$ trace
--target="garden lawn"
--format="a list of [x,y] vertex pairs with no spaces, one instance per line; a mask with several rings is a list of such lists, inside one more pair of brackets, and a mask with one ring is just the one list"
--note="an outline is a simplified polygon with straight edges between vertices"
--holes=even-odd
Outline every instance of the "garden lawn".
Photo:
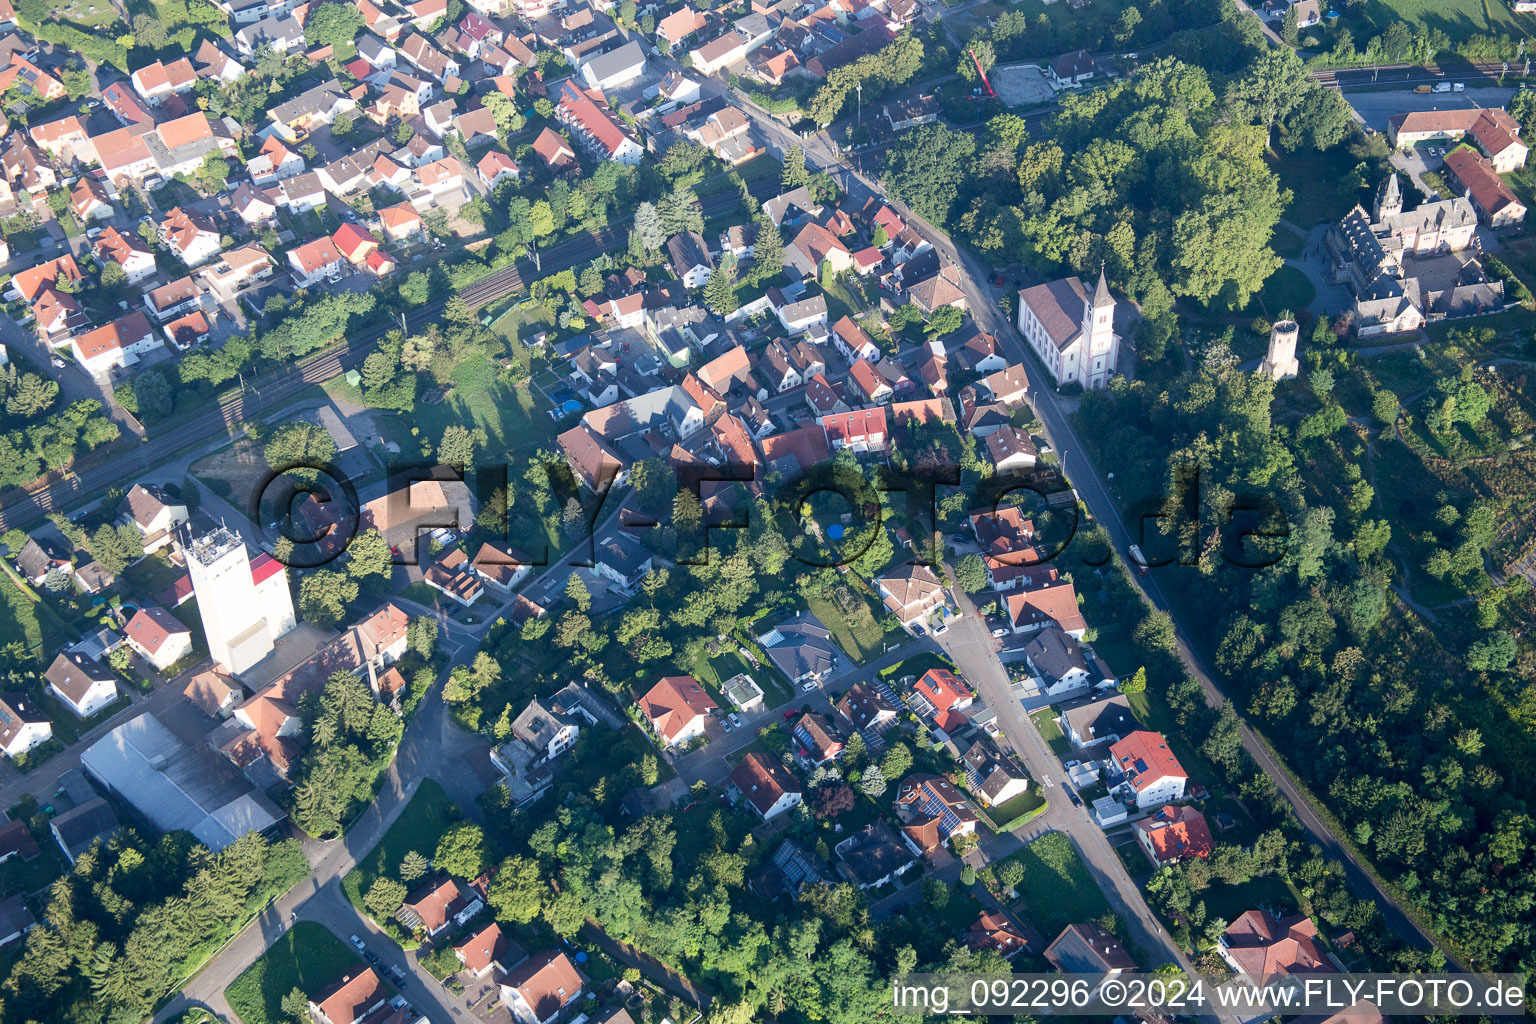
[[33,601],[23,588],[25,584],[12,574],[8,564],[0,574],[0,645],[15,642],[22,644],[36,660],[41,661],[46,649],[62,644],[67,636],[67,627],[44,601]]
[[999,830],[1006,831],[1013,822],[1046,806],[1047,800],[1037,783],[1032,786],[1024,793],[1002,804],[985,809],[987,814],[997,826]]
[[1292,192],[1292,202],[1283,215],[1287,220],[1305,230],[1309,230],[1317,225],[1338,220],[1361,199],[1355,190],[1341,184],[1350,180],[1357,161],[1343,145],[1321,152],[1303,149],[1271,158],[1271,164],[1279,176],[1281,185]]
[[[379,414],[377,418],[407,436],[411,427],[418,428],[422,437],[435,446],[449,425],[485,428],[488,438],[485,454],[491,458],[498,458],[529,447],[550,436],[553,423],[546,415],[543,400],[531,391],[522,391],[503,384],[497,379],[498,365],[480,354],[468,357],[456,367],[453,376],[454,387],[442,403],[434,405],[419,401],[407,416]],[[409,436],[395,439],[406,452],[416,447],[416,441]]]
[[949,659],[936,652],[926,651],[880,671],[881,678],[899,680],[907,676],[920,677],[931,669],[938,668],[953,670],[954,666]]
[[1272,319],[1278,319],[1283,312],[1295,313],[1307,307],[1316,296],[1316,288],[1301,270],[1288,266],[1282,266],[1267,279],[1257,298],[1267,315]]
[[1056,720],[1056,711],[1048,706],[1030,713],[1030,717],[1041,737],[1048,745],[1053,753],[1059,756],[1067,754],[1070,750],[1070,745],[1064,736]]
[[1277,876],[1260,876],[1236,886],[1215,883],[1201,895],[1207,906],[1207,920],[1218,918],[1231,922],[1249,910],[1265,907],[1278,907],[1293,912],[1298,906],[1296,895],[1285,881]]
[[1513,14],[1507,5],[1499,0],[1370,0],[1364,9],[1364,17],[1380,32],[1396,21],[1405,21],[1410,29],[1420,27],[1440,29],[1453,41],[1461,41],[1478,34],[1499,33],[1523,37],[1531,34],[1531,21]]
[[414,849],[428,858],[432,857],[442,834],[459,816],[458,810],[446,796],[437,782],[430,778],[425,778],[408,804],[381,840],[342,881],[342,889],[350,903],[364,913],[362,898],[374,881],[381,876],[394,873],[406,853]]
[[41,838],[35,837],[41,853],[30,861],[24,861],[17,855],[0,864],[0,897],[8,897],[15,894],[29,895],[46,889],[69,868],[58,845],[50,834],[44,832]]
[[311,995],[316,994],[350,968],[361,965],[362,961],[350,947],[317,922],[299,921],[224,990],[229,1004],[244,1024],[289,1024],[289,1018],[281,1011],[281,1000],[296,986]]
[[1299,234],[1280,224],[1274,229],[1271,246],[1277,254],[1286,259],[1292,259],[1301,256],[1306,241]]
[[1106,900],[1087,870],[1071,841],[1065,834],[1053,832],[1031,843],[1011,858],[1020,861],[1026,870],[1019,891],[1030,921],[1042,934],[1053,936],[1070,923],[1092,920],[1108,912],[1109,908]]
[[[847,604],[835,598],[808,597],[807,602],[809,609],[832,634],[839,647],[856,663],[862,663],[881,654],[889,635],[876,618],[876,609],[871,598],[864,596],[857,583],[844,579],[848,592]],[[898,644],[906,637],[898,625],[893,629]],[[883,606],[878,608],[878,614],[886,615]]]

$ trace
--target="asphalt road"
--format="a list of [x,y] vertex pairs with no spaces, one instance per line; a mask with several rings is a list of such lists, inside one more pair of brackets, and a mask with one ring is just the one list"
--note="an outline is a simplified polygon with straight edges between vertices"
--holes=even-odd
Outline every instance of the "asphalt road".
[[[1049,376],[997,305],[1001,292],[980,283],[990,281],[989,270],[973,254],[954,245],[947,235],[898,202],[883,196],[901,216],[962,270],[961,283],[972,316],[983,330],[997,337],[1012,361],[1026,361],[1034,381],[1028,396],[1052,448],[1062,454],[1062,467],[1092,515],[1106,527],[1119,554],[1129,564],[1128,548],[1134,541],[1098,470],[1090,463],[1070,421],[1068,405],[1047,385]],[[1245,749],[1275,782],[1290,803],[1308,838],[1343,864],[1353,891],[1376,902],[1388,926],[1413,945],[1426,949],[1439,945],[1373,877],[1372,873],[1331,832],[1245,723],[1240,730]],[[739,95],[736,100],[781,153],[790,145],[802,144],[808,166],[829,172],[856,200],[879,194],[878,186],[843,163],[824,134],[800,141],[775,121],[762,109]],[[1173,616],[1181,657],[1188,671],[1199,681],[1210,705],[1218,708],[1226,699],[1203,657],[1192,648],[1178,614],[1167,601],[1152,576],[1132,576],[1150,603]],[[1090,865],[1110,877],[1124,876],[1117,859],[1111,865],[1094,854],[1093,844],[1078,843]],[[1139,908],[1145,905],[1137,891],[1129,905]],[[988,702],[995,707],[1012,705],[1013,701]],[[1464,970],[1452,955],[1446,954],[1451,963]]]

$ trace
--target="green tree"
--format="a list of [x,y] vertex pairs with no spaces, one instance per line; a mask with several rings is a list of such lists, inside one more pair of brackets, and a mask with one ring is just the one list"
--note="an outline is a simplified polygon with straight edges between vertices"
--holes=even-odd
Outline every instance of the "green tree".
[[308,1009],[309,1000],[308,996],[302,988],[295,986],[281,1000],[280,1007],[283,1014],[296,1024],[309,1024],[310,1019]]
[[115,526],[111,524],[102,524],[92,536],[90,546],[91,554],[107,573],[113,576],[120,575],[128,566],[144,555],[143,538],[137,528],[131,525]]
[[1131,694],[1144,692],[1147,685],[1147,675],[1145,667],[1140,666],[1130,679],[1121,681],[1119,689],[1122,693]]
[[806,167],[803,148],[797,144],[793,144],[784,156],[781,172],[781,187],[786,192],[798,187],[809,184],[810,175]]
[[385,922],[396,912],[407,897],[407,889],[403,883],[387,876],[381,876],[374,881],[364,895],[363,901],[366,908],[376,921]]
[[312,11],[304,26],[304,33],[307,44],[317,46],[329,45],[336,46],[350,42],[367,26],[359,10],[355,5],[338,4],[333,11],[330,5],[321,5]]
[[451,827],[443,833],[432,861],[438,869],[454,876],[469,879],[477,878],[488,865],[488,848],[483,831],[479,826],[471,823],[464,823]]
[[409,648],[426,660],[430,660],[435,650],[439,629],[437,622],[429,616],[421,615],[412,618],[408,625],[407,639]]
[[377,529],[369,528],[358,533],[348,546],[346,570],[349,576],[364,584],[377,581],[387,582],[393,573],[393,558],[388,542]]
[[538,917],[544,902],[550,891],[539,863],[531,858],[516,856],[504,860],[498,869],[487,894],[487,901],[496,912],[498,918],[516,924],[528,924]]
[[987,589],[987,577],[985,563],[981,555],[973,553],[964,556],[954,565],[955,576],[962,589],[970,595]]
[[337,452],[336,444],[322,426],[304,421],[293,421],[284,424],[273,431],[266,443],[264,452],[269,468],[279,472],[297,467],[307,467],[326,464],[333,460]]
[[301,579],[299,598],[299,613],[302,618],[324,629],[335,628],[346,616],[350,605],[356,600],[358,593],[358,583],[339,572],[319,568],[310,572]]
[[430,867],[428,859],[417,850],[409,850],[402,858],[398,872],[400,879],[407,884],[414,882],[426,875]]
[[487,433],[483,427],[467,428],[456,423],[445,428],[438,450],[438,460],[443,464],[463,469],[469,467],[473,462],[475,450],[487,444]]

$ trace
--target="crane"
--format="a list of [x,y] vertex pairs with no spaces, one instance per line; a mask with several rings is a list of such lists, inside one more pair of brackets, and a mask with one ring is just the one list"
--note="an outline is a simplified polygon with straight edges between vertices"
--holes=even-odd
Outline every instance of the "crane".
[[967,52],[971,57],[975,66],[981,81],[989,98],[995,98],[996,94],[987,77],[973,49],[968,49]]

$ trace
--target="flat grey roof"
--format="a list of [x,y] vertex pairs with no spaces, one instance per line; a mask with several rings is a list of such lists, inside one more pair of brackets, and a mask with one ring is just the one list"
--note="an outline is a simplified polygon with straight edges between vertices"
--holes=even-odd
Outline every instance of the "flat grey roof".
[[264,831],[282,820],[283,812],[264,794],[260,793],[231,765],[205,747],[188,747],[149,712],[117,727],[86,750],[80,759],[87,770],[163,831],[187,830],[215,852],[230,844],[247,831]]

